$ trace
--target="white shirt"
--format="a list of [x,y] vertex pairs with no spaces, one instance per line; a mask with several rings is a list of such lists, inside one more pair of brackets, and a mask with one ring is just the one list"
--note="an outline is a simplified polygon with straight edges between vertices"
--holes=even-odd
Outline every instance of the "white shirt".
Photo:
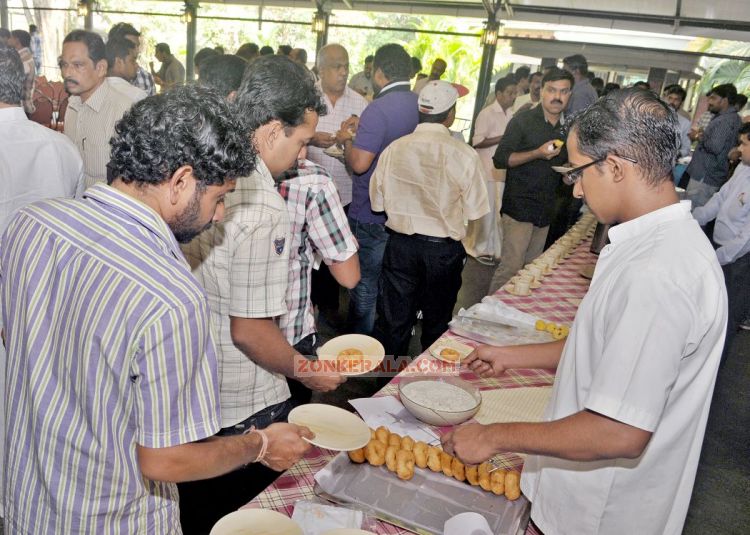
[[111,148],[109,142],[114,133],[115,124],[132,105],[133,101],[122,93],[118,91],[106,79],[84,103],[79,96],[70,96],[64,120],[64,133],[74,142],[80,153],[84,163],[84,172],[86,188],[98,182],[106,182],[106,166],[110,159],[110,152]]
[[[493,103],[481,110],[476,120],[474,135],[472,141],[472,145],[477,145],[486,139],[496,137],[504,134],[507,126],[513,116],[513,111],[509,110],[505,111],[496,100]],[[490,147],[475,149],[479,155],[486,172],[488,178],[492,177],[494,166],[492,159],[497,148],[497,144]]]
[[[354,115],[361,116],[363,111],[368,104],[365,98],[347,86],[342,96],[333,105],[328,95],[321,91],[322,96],[327,108],[327,114],[320,117],[316,131],[335,134],[340,128],[342,122]],[[308,159],[326,169],[331,175],[339,195],[342,205],[347,206],[352,200],[352,180],[351,175],[341,161],[325,154],[324,149],[308,145]]]
[[552,397],[546,410],[545,420],[557,420],[587,409],[654,434],[640,458],[582,462],[530,455],[525,464],[522,477],[522,491],[532,502],[531,517],[544,533],[587,535],[677,535],[681,533],[690,500],[724,339],[727,317],[727,299],[722,273],[712,247],[691,214],[689,201],[665,207],[610,229],[611,244],[602,249],[591,285],[578,310],[557,371]]
[[418,95],[419,95],[421,91],[427,84],[430,80],[429,77],[425,77],[420,79],[416,81],[412,90],[412,91]]
[[120,77],[112,76],[114,77],[107,77],[107,80],[114,89],[126,96],[134,103],[146,98],[149,95],[142,89],[133,85]]
[[678,112],[675,113],[679,129],[679,140],[680,144],[679,149],[679,156],[684,157],[690,155],[692,143],[688,135],[691,129],[692,125],[690,120],[682,115]]
[[20,208],[34,201],[57,197],[81,197],[84,188],[82,160],[73,143],[63,135],[27,119],[26,115],[21,107],[0,108],[0,182],[0,235],[4,231],[11,216]]
[[464,143],[453,138],[447,128],[443,124],[420,123],[414,132],[393,142],[383,151],[370,181],[369,192],[373,211],[385,211],[388,217],[386,227],[400,233],[410,235],[415,233],[436,237],[449,237],[455,240],[461,240],[466,236],[466,220],[477,220],[489,211],[485,182],[487,178],[476,151]]

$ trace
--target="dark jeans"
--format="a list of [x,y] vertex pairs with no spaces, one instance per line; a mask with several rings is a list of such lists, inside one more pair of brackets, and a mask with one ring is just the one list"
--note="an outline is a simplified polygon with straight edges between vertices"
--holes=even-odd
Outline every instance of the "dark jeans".
[[565,234],[572,225],[578,220],[582,203],[582,199],[576,199],[572,194],[572,186],[561,184],[557,189],[552,219],[544,248],[545,250],[559,238]]
[[[293,346],[297,352],[311,360],[317,360],[317,350],[324,342],[316,332],[305,337]],[[290,389],[291,395],[290,401],[293,407],[305,404],[310,402],[312,397],[312,391],[301,382],[291,378],[287,378],[287,382]]]
[[378,286],[386,243],[388,239],[388,235],[383,224],[363,223],[351,218],[348,218],[351,229],[359,244],[359,249],[358,253],[360,266],[361,278],[357,286],[349,291],[350,298],[349,311],[349,327],[353,333],[371,335],[374,326],[378,293]]
[[[244,505],[270,485],[281,474],[259,463],[255,463],[215,478],[178,484],[180,499],[180,519],[184,535],[201,535],[208,534],[213,526],[220,518]],[[264,428],[276,422],[285,422],[292,407],[291,401],[286,401],[263,409],[237,425],[219,430],[218,436],[228,436],[241,434],[253,425],[257,428]]]
[[728,297],[728,319],[726,339],[722,359],[722,365],[728,356],[732,342],[740,325],[750,314],[750,252],[729,264],[723,266],[725,281]]
[[[318,270],[312,270],[311,281],[311,302],[320,309],[319,311],[331,312],[336,313],[339,308],[339,294],[340,286],[331,273],[328,267],[325,263],[321,263]],[[348,214],[349,205],[344,206],[344,212]]]
[[461,275],[466,256],[462,243],[458,241],[440,242],[425,241],[413,236],[392,233],[389,238],[384,257],[377,304],[378,318],[376,322],[375,336],[383,343],[387,355],[407,356],[411,332],[416,320],[417,309],[423,312],[421,343],[423,351],[445,332],[452,317],[452,313],[462,281]]

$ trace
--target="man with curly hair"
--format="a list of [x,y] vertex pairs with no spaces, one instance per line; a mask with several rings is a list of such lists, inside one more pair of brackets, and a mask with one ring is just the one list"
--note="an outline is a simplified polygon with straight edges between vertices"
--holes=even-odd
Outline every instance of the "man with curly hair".
[[18,212],[3,237],[0,259],[0,291],[7,353],[8,421],[5,472],[6,503],[5,532],[23,534],[50,533],[180,533],[177,482],[213,477],[258,460],[279,471],[291,467],[308,449],[309,430],[284,423],[236,437],[213,437],[220,427],[217,358],[209,321],[209,305],[205,294],[192,276],[178,245],[224,217],[224,197],[235,188],[237,178],[253,171],[252,150],[224,100],[206,88],[184,87],[136,103],[118,124],[112,143],[111,182],[90,187],[82,200],[51,200],[29,205]]

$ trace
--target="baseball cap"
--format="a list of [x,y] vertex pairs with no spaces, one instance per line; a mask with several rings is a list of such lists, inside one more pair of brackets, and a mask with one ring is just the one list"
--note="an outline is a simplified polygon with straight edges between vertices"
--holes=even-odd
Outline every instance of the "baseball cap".
[[419,111],[424,114],[435,115],[442,113],[450,109],[456,102],[458,98],[468,93],[468,89],[458,84],[454,84],[439,80],[428,82],[421,91],[419,95],[418,102]]

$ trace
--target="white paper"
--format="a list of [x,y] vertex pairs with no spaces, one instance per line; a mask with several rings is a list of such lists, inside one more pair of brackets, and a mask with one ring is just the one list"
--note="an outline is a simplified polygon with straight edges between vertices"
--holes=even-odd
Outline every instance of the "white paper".
[[439,433],[433,430],[432,426],[416,419],[395,396],[383,396],[381,397],[361,398],[348,401],[356,410],[369,427],[375,429],[380,426],[385,426],[392,432],[404,436],[409,436],[416,441],[422,441],[428,443],[439,441]]
[[454,516],[445,522],[443,535],[493,535],[488,522],[482,515],[474,512],[466,512]]
[[293,514],[291,518],[301,526],[305,535],[320,535],[330,530],[340,528],[360,528],[363,520],[363,512],[347,508],[321,504],[310,501],[300,500],[295,503]]

